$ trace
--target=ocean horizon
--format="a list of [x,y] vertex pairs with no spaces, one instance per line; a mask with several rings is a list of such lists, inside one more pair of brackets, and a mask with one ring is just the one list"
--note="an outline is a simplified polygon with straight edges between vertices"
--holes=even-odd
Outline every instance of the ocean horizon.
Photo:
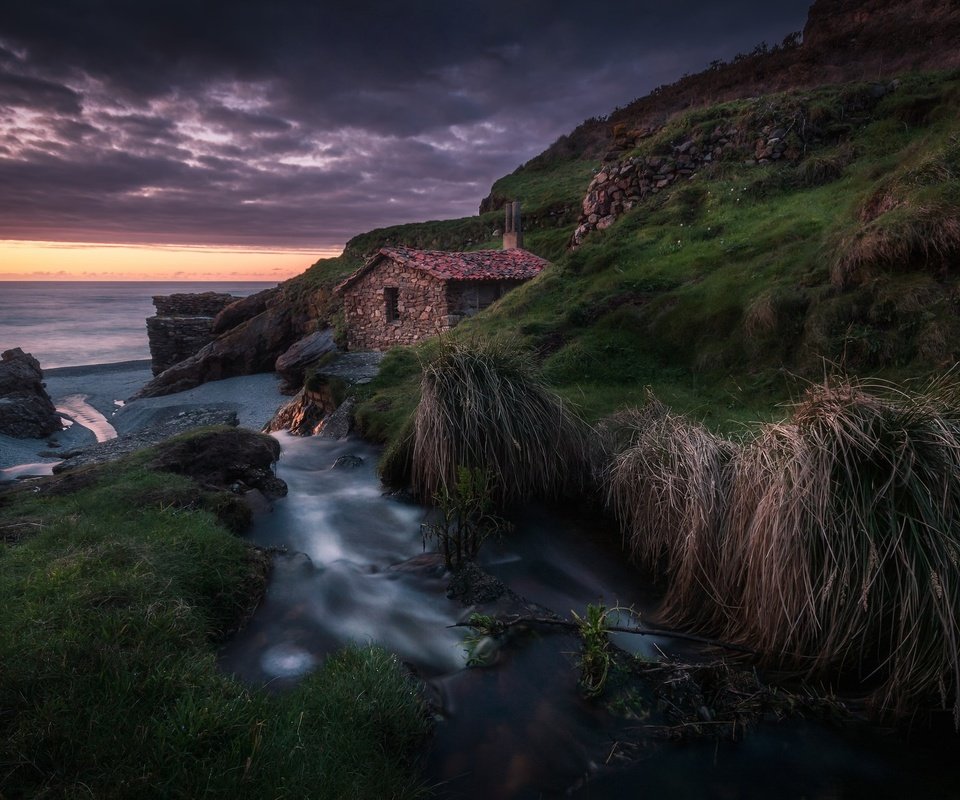
[[273,282],[231,281],[4,281],[0,283],[0,352],[18,347],[36,357],[43,369],[150,359],[145,319],[156,314],[151,298],[155,295],[214,291],[246,296],[277,285]]

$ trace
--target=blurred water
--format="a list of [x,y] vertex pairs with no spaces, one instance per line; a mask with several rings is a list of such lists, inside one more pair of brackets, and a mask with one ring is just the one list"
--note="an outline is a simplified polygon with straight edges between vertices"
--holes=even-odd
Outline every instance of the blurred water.
[[[960,773],[951,762],[958,738],[946,725],[941,733],[915,730],[911,739],[858,724],[840,728],[802,720],[764,721],[740,741],[661,742],[642,736],[643,719],[612,716],[602,702],[585,698],[577,687],[579,642],[573,635],[542,630],[518,631],[494,647],[488,667],[466,668],[463,629],[447,627],[471,612],[446,597],[442,563],[424,550],[419,526],[427,510],[384,495],[374,470],[380,450],[356,439],[334,442],[275,434],[285,448],[277,472],[289,484],[289,495],[256,520],[250,538],[259,545],[287,548],[277,556],[266,597],[248,624],[220,653],[220,667],[254,684],[280,689],[295,683],[346,642],[377,642],[396,652],[428,682],[437,722],[425,760],[426,779],[442,797],[475,800],[559,797],[630,798],[849,800],[960,798]],[[591,603],[632,608],[619,621],[655,621],[656,593],[623,560],[608,521],[533,506],[515,518],[516,529],[500,542],[488,541],[481,552],[481,566],[528,600],[568,617]],[[694,646],[663,637],[639,637],[621,634],[616,643],[648,658],[676,657],[693,662],[703,655]],[[639,737],[645,743],[636,762],[614,769],[604,767],[624,741]],[[333,468],[340,455],[364,459],[354,468]]]
[[212,291],[246,296],[276,284],[253,282],[33,282],[10,281],[0,283],[0,352],[16,347],[33,354],[44,369],[145,359],[149,356],[145,319],[155,313],[151,296]]

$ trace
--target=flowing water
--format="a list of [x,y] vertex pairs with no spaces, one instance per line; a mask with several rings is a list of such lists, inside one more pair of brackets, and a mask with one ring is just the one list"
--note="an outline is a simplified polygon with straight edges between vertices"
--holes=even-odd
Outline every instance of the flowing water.
[[[220,666],[249,682],[281,691],[322,662],[325,655],[347,642],[377,642],[397,652],[426,681],[437,710],[437,724],[425,762],[426,776],[444,798],[624,797],[711,798],[960,798],[960,773],[951,762],[958,738],[915,733],[909,743],[864,727],[837,730],[812,722],[764,723],[740,742],[650,743],[638,761],[624,768],[602,767],[637,722],[616,719],[597,702],[583,698],[577,687],[577,640],[571,635],[526,633],[508,637],[488,667],[466,667],[463,628],[448,628],[471,612],[446,597],[442,565],[434,555],[424,553],[420,526],[426,510],[383,494],[374,472],[379,450],[356,440],[334,442],[276,434],[285,448],[277,472],[289,484],[289,495],[256,520],[250,539],[262,546],[281,548],[266,597],[248,625],[221,653]],[[516,520],[516,529],[503,542],[485,544],[480,560],[484,568],[528,600],[568,616],[571,610],[581,614],[587,603],[623,604],[648,619],[656,601],[610,545],[610,532],[593,519],[567,519],[543,509],[530,509]],[[691,649],[668,639],[621,635],[616,643],[651,658]],[[355,466],[333,464],[342,456],[360,457]]]

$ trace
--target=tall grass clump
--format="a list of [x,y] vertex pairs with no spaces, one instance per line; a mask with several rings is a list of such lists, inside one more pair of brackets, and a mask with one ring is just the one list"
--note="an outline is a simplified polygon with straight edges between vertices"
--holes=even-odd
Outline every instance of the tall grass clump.
[[664,615],[706,625],[714,616],[716,592],[713,588],[720,556],[720,529],[724,512],[728,466],[737,446],[712,434],[700,425],[673,414],[652,398],[644,409],[621,412],[611,422],[625,445],[609,464],[604,475],[608,503],[620,523],[628,551],[634,560],[653,570],[664,571],[669,582],[664,602]]
[[382,466],[383,474],[396,478],[407,475],[415,495],[431,499],[443,491],[454,491],[460,468],[485,470],[490,474],[492,495],[500,502],[519,501],[534,497],[555,497],[568,492],[582,492],[589,484],[597,449],[593,431],[557,396],[540,381],[527,357],[508,344],[496,342],[444,343],[437,355],[422,367],[421,397],[411,423]]
[[954,713],[960,723],[960,442],[960,396],[956,385],[941,382],[922,392],[907,392],[884,385],[842,381],[808,389],[789,422],[765,426],[734,461],[717,590],[731,601],[725,635],[764,652],[772,663],[807,669],[811,674],[852,673],[873,688],[872,700],[881,711],[903,712],[917,699],[954,692]]
[[842,289],[863,282],[871,277],[878,268],[910,270],[920,266],[935,272],[943,272],[960,254],[960,216],[955,208],[945,205],[919,205],[905,203],[868,222],[840,241],[831,270],[831,282]]

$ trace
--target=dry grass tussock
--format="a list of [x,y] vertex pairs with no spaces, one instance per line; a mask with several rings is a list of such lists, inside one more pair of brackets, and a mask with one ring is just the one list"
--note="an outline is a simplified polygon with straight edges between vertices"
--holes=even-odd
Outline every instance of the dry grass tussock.
[[935,271],[942,271],[960,256],[960,216],[955,208],[927,205],[904,204],[865,224],[839,242],[836,256],[831,267],[831,282],[842,289],[863,282],[871,277],[877,269],[898,269],[907,270],[921,267]]
[[775,288],[765,290],[752,299],[745,311],[743,321],[743,328],[748,337],[759,337],[777,334],[785,334],[800,326],[810,304],[809,298],[801,291]]
[[406,472],[416,495],[432,499],[443,489],[453,489],[460,468],[487,470],[492,479],[494,496],[503,503],[541,497],[556,497],[566,492],[581,493],[587,488],[599,450],[595,433],[564,402],[541,383],[527,358],[507,343],[444,344],[436,358],[423,366],[421,399],[400,446],[391,455],[384,471],[394,475]]
[[906,391],[884,384],[840,380],[809,388],[787,422],[765,425],[744,445],[722,440],[652,401],[642,410],[622,413],[606,423],[613,458],[604,475],[608,502],[621,524],[628,552],[638,561],[667,575],[664,615],[672,624],[685,624],[759,651],[767,664],[828,678],[844,675],[869,688],[873,704],[880,712],[908,712],[916,702],[951,693],[960,726],[960,382],[945,379],[919,391]]
[[635,560],[652,569],[664,571],[669,581],[664,604],[665,615],[691,621],[691,610],[703,617],[697,620],[706,625],[714,614],[715,582],[720,554],[719,530],[724,510],[727,467],[737,448],[732,442],[718,438],[701,426],[669,412],[652,398],[643,409],[621,412],[607,424],[619,440],[618,454],[612,459],[604,475],[608,503],[620,521],[627,550]]
[[810,389],[788,422],[766,426],[734,461],[717,587],[719,595],[733,602],[723,635],[764,651],[772,663],[806,668],[813,674],[839,670],[856,674],[877,688],[872,697],[879,709],[902,713],[918,698],[952,690],[960,722],[960,404],[956,383],[939,383],[920,393],[907,393],[884,385],[844,382]]
[[877,188],[861,206],[857,215],[859,226],[837,242],[836,255],[831,266],[831,281],[840,288],[869,280],[877,269],[911,270],[917,268],[943,272],[960,257],[960,212],[956,188],[960,175],[960,137],[955,135],[919,163],[903,170]]

